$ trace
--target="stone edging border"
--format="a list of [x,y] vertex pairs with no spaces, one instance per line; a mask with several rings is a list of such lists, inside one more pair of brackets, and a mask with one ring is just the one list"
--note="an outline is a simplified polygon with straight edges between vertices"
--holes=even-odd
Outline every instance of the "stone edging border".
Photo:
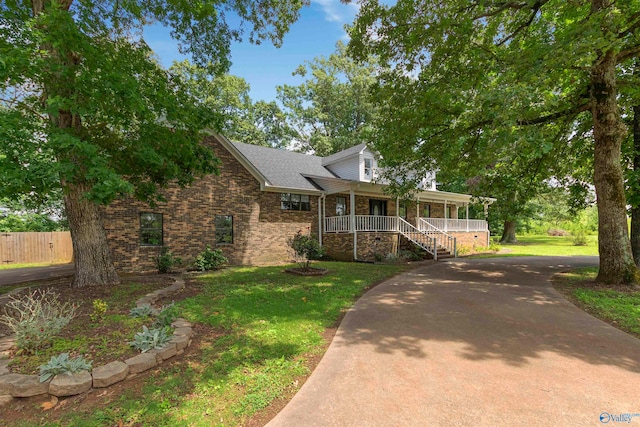
[[[183,353],[185,348],[191,344],[192,330],[192,324],[184,319],[178,318],[170,325],[175,328],[172,339],[161,349],[154,349],[122,361],[116,361],[94,368],[91,373],[85,371],[69,375],[65,374],[56,375],[52,380],[41,383],[38,375],[30,375],[11,373],[8,368],[10,351],[15,344],[15,335],[9,336],[0,339],[0,406],[4,406],[17,397],[28,397],[46,394],[58,397],[72,396],[86,392],[92,388],[102,388],[110,386],[154,367],[166,360]],[[185,288],[185,281],[179,277],[174,277],[175,284],[146,295],[136,301],[136,307],[152,306],[160,299],[175,294]]]

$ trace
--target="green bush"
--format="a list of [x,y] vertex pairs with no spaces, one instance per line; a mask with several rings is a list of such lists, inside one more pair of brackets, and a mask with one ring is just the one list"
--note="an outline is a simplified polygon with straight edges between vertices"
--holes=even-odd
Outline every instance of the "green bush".
[[169,327],[174,320],[176,320],[177,316],[175,308],[173,303],[163,306],[158,313],[154,322],[153,327],[156,328],[160,328]]
[[182,259],[174,256],[168,247],[162,247],[161,253],[157,256],[156,261],[156,265],[159,273],[163,274],[169,272],[176,266],[182,264]]
[[153,314],[153,310],[150,305],[143,305],[141,306],[132,308],[129,313],[130,316],[136,318],[142,318],[151,316]]
[[301,229],[294,236],[288,239],[288,245],[293,249],[297,263],[304,269],[309,269],[310,267],[311,260],[319,260],[325,253],[324,248],[321,247],[316,237],[310,234],[303,234]]
[[97,299],[92,302],[94,310],[90,315],[91,320],[94,322],[98,322],[103,320],[105,314],[108,308],[108,304],[103,300]]
[[208,244],[204,251],[199,254],[196,258],[194,263],[196,268],[200,271],[207,271],[216,269],[220,267],[224,264],[228,262],[228,259],[225,257],[220,249],[212,249]]
[[171,340],[172,336],[169,328],[156,328],[150,329],[143,325],[143,331],[136,333],[133,341],[129,342],[129,345],[144,353],[153,349],[162,348],[165,344]]
[[44,290],[37,289],[21,297],[10,296],[4,310],[5,314],[0,317],[0,322],[6,325],[15,333],[17,346],[22,352],[32,353],[50,344],[53,339],[75,316],[77,308],[74,304],[61,302],[57,293],[50,289]]
[[572,233],[572,244],[575,246],[586,246],[587,244],[587,240],[586,233],[582,230],[578,230]]
[[48,363],[39,366],[40,372],[39,382],[44,382],[60,374],[66,374],[71,375],[71,374],[83,371],[89,371],[92,366],[92,362],[85,360],[83,356],[75,357],[77,358],[69,359],[69,353],[63,353],[58,356],[52,356]]

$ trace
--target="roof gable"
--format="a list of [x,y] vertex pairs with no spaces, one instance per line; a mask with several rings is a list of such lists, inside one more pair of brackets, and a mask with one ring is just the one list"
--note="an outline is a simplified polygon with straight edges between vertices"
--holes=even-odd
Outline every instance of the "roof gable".
[[232,146],[264,177],[267,185],[278,187],[310,191],[320,191],[319,186],[303,175],[308,175],[331,178],[337,177],[323,166],[321,157],[267,147],[235,142],[231,142]]
[[347,149],[346,149],[334,154],[327,157],[322,158],[322,165],[325,166],[335,163],[339,161],[353,156],[358,155],[363,152],[366,148],[366,144],[363,143]]

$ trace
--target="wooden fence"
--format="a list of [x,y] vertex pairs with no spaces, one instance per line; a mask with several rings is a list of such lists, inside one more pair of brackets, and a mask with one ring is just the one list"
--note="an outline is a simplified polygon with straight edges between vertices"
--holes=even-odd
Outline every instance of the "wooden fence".
[[63,232],[22,232],[0,233],[0,263],[4,265],[28,263],[67,263],[72,261],[73,255],[72,243],[69,231]]

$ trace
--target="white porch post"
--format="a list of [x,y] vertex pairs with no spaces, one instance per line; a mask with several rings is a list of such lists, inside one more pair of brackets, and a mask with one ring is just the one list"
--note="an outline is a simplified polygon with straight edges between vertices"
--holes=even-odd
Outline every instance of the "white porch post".
[[465,219],[466,217],[466,231],[469,232],[469,204],[467,203],[465,203],[466,214]]
[[445,198],[444,205],[444,230],[442,231],[447,232],[448,230],[448,212],[447,205],[447,201]]
[[324,194],[318,197],[318,203],[319,227],[319,231],[318,236],[319,244],[322,248],[323,242],[323,226],[325,214],[324,209],[324,207],[323,200],[325,196]]
[[354,190],[352,187],[350,190],[350,215],[351,229],[353,233],[353,255],[354,261],[357,260],[357,234],[356,230],[355,207],[355,195]]
[[399,199],[397,196],[396,201],[396,215],[394,216],[398,217],[400,216],[399,213]]

